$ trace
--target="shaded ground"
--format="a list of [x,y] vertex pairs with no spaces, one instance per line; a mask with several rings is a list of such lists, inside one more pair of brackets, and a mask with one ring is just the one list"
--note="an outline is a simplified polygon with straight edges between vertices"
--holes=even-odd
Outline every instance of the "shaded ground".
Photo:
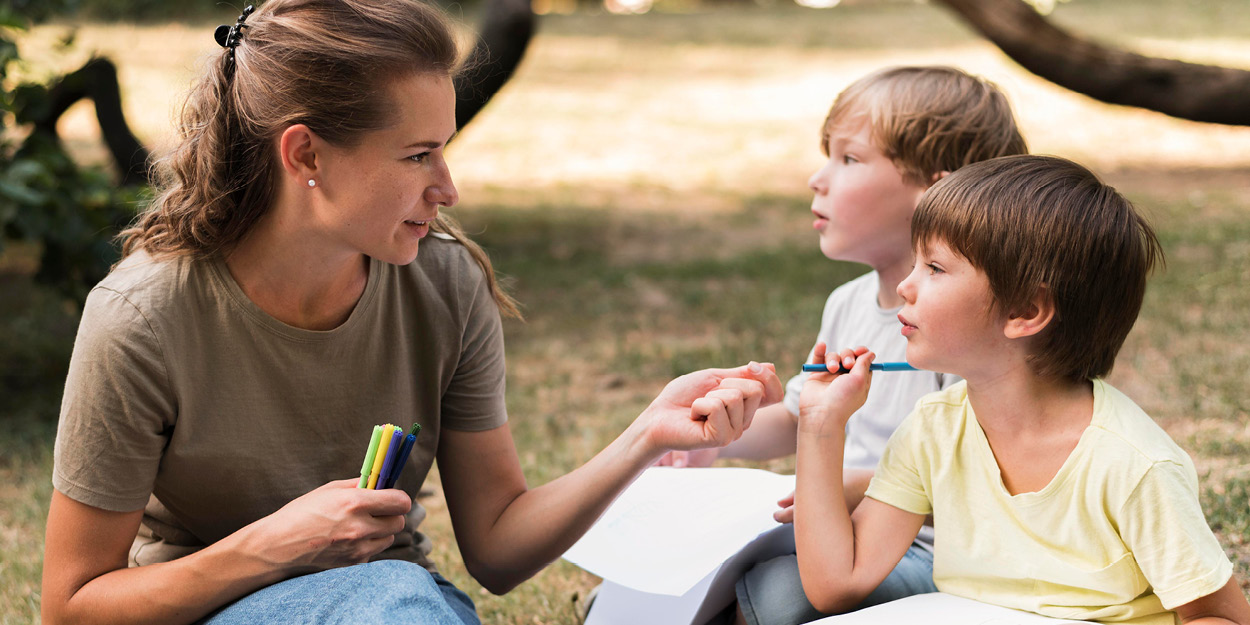
[[[783,7],[627,18],[587,16],[549,17],[517,77],[451,147],[451,163],[462,193],[459,213],[513,283],[530,322],[508,324],[508,404],[523,466],[531,484],[541,484],[583,463],[624,427],[670,377],[696,368],[758,359],[793,371],[809,349],[826,293],[864,268],[826,262],[813,245],[805,180],[820,163],[816,131],[834,95],[852,79],[887,64],[947,62],[989,76],[1009,93],[1033,150],[1078,159],[1097,169],[1142,207],[1159,229],[1168,255],[1167,272],[1154,277],[1143,313],[1111,377],[1191,453],[1203,476],[1205,509],[1246,584],[1250,579],[1250,392],[1244,384],[1250,353],[1250,130],[1207,126],[1092,102],[1031,78],[934,7],[909,3],[849,6],[822,13]],[[37,621],[40,562],[56,411],[77,313],[27,281],[33,251],[19,247],[0,258],[0,625]],[[1057,18],[1074,28],[1151,52],[1250,67],[1250,24],[1242,0],[1078,0],[1058,8]],[[82,26],[79,55],[98,49],[118,59],[129,114],[140,134],[156,145],[168,134],[170,109],[196,64],[215,51],[210,25]],[[460,566],[435,475],[429,524],[444,571],[477,598],[485,624],[574,623],[577,603],[597,580],[560,562],[504,598],[486,597]],[[86,104],[64,121],[62,129],[80,159],[101,157]],[[48,49],[63,27],[41,28],[22,44]],[[790,460],[766,465],[778,471],[793,470]]]

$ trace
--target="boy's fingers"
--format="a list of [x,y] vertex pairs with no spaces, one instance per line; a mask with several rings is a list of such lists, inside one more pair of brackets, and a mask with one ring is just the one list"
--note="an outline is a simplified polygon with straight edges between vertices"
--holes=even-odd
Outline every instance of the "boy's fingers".
[[773,516],[776,521],[780,523],[787,524],[792,523],[794,519],[794,506],[789,506],[774,512]]
[[724,388],[709,392],[707,396],[721,400],[725,407],[731,430],[731,436],[736,440],[738,433],[741,432],[745,409],[744,401],[745,395],[742,391],[732,388]]
[[721,388],[729,388],[736,389],[742,392],[744,397],[744,406],[749,420],[750,416],[758,407],[763,401],[767,392],[765,385],[758,380],[747,378],[727,378],[721,382]]
[[724,403],[720,399],[709,397],[702,397],[695,400],[692,404],[692,417],[705,420],[703,428],[703,442],[710,443],[714,446],[722,446],[731,441],[729,432],[730,428],[728,414]]
[[813,364],[825,364],[825,359],[827,351],[827,347],[825,343],[819,341],[813,351]]
[[852,373],[863,376],[867,376],[871,375],[871,371],[870,366],[876,355],[871,352],[868,352],[856,360],[852,369]]

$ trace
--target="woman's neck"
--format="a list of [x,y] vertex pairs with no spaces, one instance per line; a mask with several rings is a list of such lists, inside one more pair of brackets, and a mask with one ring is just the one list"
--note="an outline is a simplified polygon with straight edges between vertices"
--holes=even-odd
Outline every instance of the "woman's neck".
[[369,258],[349,250],[335,251],[332,243],[295,221],[283,218],[289,212],[273,210],[258,222],[252,229],[225,257],[226,266],[245,294],[266,313],[288,325],[308,330],[330,330],[345,322],[364,292],[368,277]]

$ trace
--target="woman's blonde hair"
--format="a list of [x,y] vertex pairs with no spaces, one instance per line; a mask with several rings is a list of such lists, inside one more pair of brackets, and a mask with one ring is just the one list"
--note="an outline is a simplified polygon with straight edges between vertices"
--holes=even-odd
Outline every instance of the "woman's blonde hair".
[[[237,45],[210,64],[181,109],[177,145],[155,165],[157,195],[152,205],[119,238],[124,256],[141,249],[157,257],[183,255],[204,259],[227,252],[256,224],[274,202],[280,168],[273,151],[273,140],[292,124],[304,124],[326,141],[345,148],[358,145],[364,133],[386,127],[392,122],[386,88],[395,78],[414,73],[453,75],[459,54],[450,25],[438,10],[415,0],[268,0],[246,19]],[[469,239],[452,217],[440,213],[431,230],[449,235],[466,247],[486,275],[494,298],[505,316],[521,317],[515,301],[500,288],[485,250]]]

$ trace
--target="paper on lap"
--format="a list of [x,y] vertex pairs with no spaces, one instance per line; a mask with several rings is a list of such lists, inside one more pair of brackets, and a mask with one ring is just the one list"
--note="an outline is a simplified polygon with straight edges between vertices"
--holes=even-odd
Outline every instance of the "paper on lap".
[[775,522],[776,501],[794,491],[794,477],[751,469],[720,468],[700,469],[649,468],[618,498],[586,535],[565,554],[565,559],[605,579],[585,625],[653,625],[701,623],[724,608],[732,600],[734,583],[753,564],[794,550],[793,528]]
[[776,501],[794,490],[794,477],[754,469],[653,467],[644,472],[611,506],[585,536],[564,554],[564,558],[596,575],[620,585],[640,591],[673,596],[683,595],[753,539],[779,525],[771,516],[778,508]]

